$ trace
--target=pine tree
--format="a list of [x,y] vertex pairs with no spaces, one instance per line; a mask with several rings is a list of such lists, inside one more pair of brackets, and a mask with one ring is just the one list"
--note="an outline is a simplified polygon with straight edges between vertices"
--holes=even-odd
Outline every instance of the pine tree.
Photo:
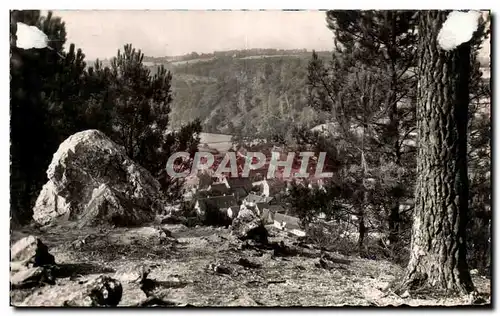
[[113,77],[111,71],[108,67],[104,67],[101,61],[97,59],[93,66],[89,67],[85,72],[82,85],[84,86],[82,93],[82,98],[85,104],[83,105],[85,125],[87,129],[96,129],[101,131],[107,135],[113,135],[113,127],[112,120],[114,108],[114,101],[111,86],[112,88]]
[[54,79],[47,88],[46,94],[49,100],[49,104],[52,118],[53,126],[58,137],[57,141],[60,143],[74,133],[87,129],[87,120],[85,116],[86,111],[83,91],[85,88],[83,78],[86,65],[84,61],[85,57],[81,49],[75,50],[75,45],[71,43],[68,52],[62,52],[61,56],[55,66],[55,74]]
[[[202,130],[201,121],[197,119],[183,126],[177,131],[173,131],[167,135],[160,152],[160,161],[163,163],[157,167],[162,167],[155,173],[158,179],[164,192],[170,200],[177,201],[182,199],[182,195],[184,192],[182,190],[186,179],[180,178],[172,178],[167,175],[165,167],[169,157],[176,152],[185,152],[189,153],[192,163],[192,159],[197,151],[200,140],[200,134]],[[185,165],[180,169],[185,170],[189,170],[190,165]]]
[[113,128],[112,138],[124,146],[128,156],[143,166],[155,175],[164,167],[166,160],[160,158],[161,154],[160,149],[167,137],[166,131],[168,127],[171,98],[171,74],[161,65],[155,74],[151,75],[150,71],[143,63],[144,56],[142,52],[133,48],[131,44],[126,44],[122,53],[119,49],[117,56],[111,61],[111,80],[109,90],[114,106],[111,124]]
[[473,287],[466,259],[466,233],[468,202],[467,146],[467,124],[468,118],[471,47],[470,43],[463,43],[453,50],[447,51],[440,49],[437,41],[438,33],[449,13],[445,11],[424,11],[419,14],[419,79],[417,117],[417,124],[419,131],[419,141],[417,169],[416,201],[412,233],[410,261],[407,266],[402,288],[412,288],[428,285],[435,290],[440,289],[465,293],[472,291]]
[[181,198],[183,180],[179,179],[171,179],[166,172],[166,164],[171,154],[180,151],[187,151],[193,157],[199,143],[199,134],[201,130],[201,120],[196,120],[181,127],[176,131],[171,129],[169,123],[170,106],[172,101],[171,88],[172,74],[162,66],[158,67],[153,74],[143,63],[144,55],[141,51],[133,48],[131,44],[126,44],[122,53],[119,49],[116,57],[111,60],[111,68],[102,68],[102,64],[98,61],[86,72],[87,98],[87,120],[97,128],[109,134],[112,139],[124,147],[128,156],[151,172],[151,174],[159,180],[163,190],[173,201]]
[[[38,10],[21,11],[15,10],[10,13],[10,50],[11,54],[10,63],[11,67],[10,72],[11,80],[10,84],[11,134],[11,215],[15,222],[24,223],[31,219],[32,207],[40,189],[46,180],[46,170],[54,153],[58,146],[61,139],[59,133],[62,119],[60,114],[59,107],[63,98],[74,92],[72,87],[73,81],[66,84],[67,77],[63,78],[65,73],[71,73],[72,78],[78,78],[78,74],[81,70],[83,57],[64,56],[63,47],[66,40],[66,34],[64,24],[60,18],[54,17],[50,11],[45,18]],[[49,36],[51,49],[32,49],[26,50],[17,48],[16,43],[17,22],[36,26]]]
[[[415,59],[415,11],[373,11],[327,11],[327,25],[335,34],[335,51],[330,62],[326,64],[314,55],[309,67],[310,99],[311,105],[321,110],[330,112],[332,116],[331,121],[337,123],[343,138],[349,140],[352,146],[359,148],[362,142],[364,148],[363,153],[372,168],[395,162],[395,169],[413,169],[413,152],[403,145],[414,128],[414,96],[413,91],[416,82],[414,73]],[[400,230],[399,202],[404,195],[410,196],[411,192],[395,188],[387,191],[384,208],[389,209],[387,216],[391,243],[396,242]],[[363,127],[363,141],[353,139],[349,129],[356,126]],[[377,105],[371,108],[362,107],[365,102]],[[401,183],[400,188],[411,187],[411,183]],[[364,123],[359,114],[364,112],[367,119]],[[360,102],[360,95],[367,100]]]

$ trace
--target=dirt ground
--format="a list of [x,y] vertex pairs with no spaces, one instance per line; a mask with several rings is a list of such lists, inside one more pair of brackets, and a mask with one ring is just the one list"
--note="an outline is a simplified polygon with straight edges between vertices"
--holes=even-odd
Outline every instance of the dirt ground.
[[[49,285],[27,290],[11,290],[11,306],[62,306],[64,301],[72,298],[81,287],[83,282],[101,275],[108,275],[122,281],[123,295],[119,306],[132,306],[144,300],[146,296],[136,281],[141,267],[148,266],[152,268],[150,278],[160,282],[164,286],[163,298],[181,305],[190,305],[198,307],[213,306],[385,306],[407,305],[411,306],[462,305],[472,304],[468,297],[451,297],[439,298],[427,296],[401,298],[387,289],[390,283],[402,273],[403,268],[386,261],[346,257],[336,253],[329,253],[333,257],[339,259],[334,268],[324,269],[316,265],[319,259],[301,256],[275,257],[272,250],[241,249],[241,242],[233,237],[228,229],[205,227],[188,228],[182,225],[164,225],[179,242],[155,243],[157,229],[151,227],[120,229],[78,229],[68,226],[53,227],[42,230],[37,229],[13,231],[11,235],[12,243],[29,234],[37,235],[48,246],[57,263],[69,270],[68,277],[56,279],[56,285]],[[490,304],[490,279],[476,275],[473,282],[486,303]],[[271,241],[283,240],[292,244],[294,238],[273,230]],[[255,268],[244,267],[237,263],[242,257],[262,266]],[[217,273],[208,267],[212,264],[219,264],[228,268],[229,272],[224,274]]]

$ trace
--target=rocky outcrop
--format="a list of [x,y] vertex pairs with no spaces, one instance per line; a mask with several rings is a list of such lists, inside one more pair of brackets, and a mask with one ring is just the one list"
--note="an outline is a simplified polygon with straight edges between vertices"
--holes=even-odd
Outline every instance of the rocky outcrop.
[[148,171],[127,157],[124,148],[116,144],[100,131],[94,130],[87,130],[73,135],[64,141],[54,155],[51,163],[47,171],[48,181],[43,188],[36,202],[33,218],[37,222],[43,225],[51,223],[58,219],[78,221],[79,226],[91,226],[101,224],[111,224],[115,226],[128,226],[141,224],[153,220],[155,215],[163,212],[164,203],[159,184]]
[[244,209],[239,212],[237,217],[233,220],[231,228],[234,235],[241,240],[245,240],[250,239],[264,244],[268,244],[268,233],[262,222],[260,218],[254,214],[251,210]]

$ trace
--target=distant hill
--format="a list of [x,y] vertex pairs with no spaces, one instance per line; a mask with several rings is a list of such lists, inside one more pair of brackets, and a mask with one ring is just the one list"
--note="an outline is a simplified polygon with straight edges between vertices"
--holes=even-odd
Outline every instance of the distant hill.
[[[220,133],[241,136],[261,136],[286,135],[295,122],[312,127],[322,122],[313,110],[307,107],[307,66],[313,52],[303,49],[289,50],[267,49],[240,50],[222,51],[206,54],[193,53],[181,56],[145,57],[143,62],[154,73],[159,65],[163,65],[173,73],[172,87],[174,100],[172,105],[171,122],[174,130],[198,117],[202,120],[204,131],[212,133]],[[332,52],[318,52],[320,57],[329,58]],[[110,66],[110,60],[102,60],[103,66]],[[88,61],[87,65],[92,66],[95,61]]]
[[[241,51],[217,52],[212,55],[196,55],[191,59],[183,58],[163,63],[173,74],[173,92],[174,98],[171,117],[174,128],[199,117],[203,123],[204,131],[237,135],[271,136],[275,134],[283,135],[287,134],[294,121],[311,127],[320,123],[314,111],[307,107],[307,66],[313,52],[302,50],[284,51],[276,50],[272,51],[266,50],[258,51]],[[329,57],[331,53],[323,51],[320,56]]]
[[[289,50],[267,49],[240,50],[222,51],[210,53],[193,53],[180,56],[152,57],[145,57],[144,62],[154,73],[159,65],[163,65],[173,73],[172,87],[174,100],[172,106],[171,119],[172,127],[176,128],[196,118],[201,118],[205,132],[271,138],[275,135],[288,135],[292,126],[299,124],[307,128],[311,128],[325,122],[318,116],[317,112],[307,106],[307,66],[313,52],[303,49]],[[332,52],[317,52],[321,59],[330,59]],[[104,66],[110,66],[110,60],[102,60]],[[483,68],[486,77],[489,73],[488,68]]]

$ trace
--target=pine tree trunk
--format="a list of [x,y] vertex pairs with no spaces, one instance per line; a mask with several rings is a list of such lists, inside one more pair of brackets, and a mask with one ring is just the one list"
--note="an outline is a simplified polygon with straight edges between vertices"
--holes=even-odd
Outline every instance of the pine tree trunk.
[[[387,39],[390,44],[387,47],[387,52],[385,57],[388,64],[388,69],[390,76],[390,82],[387,89],[387,102],[389,122],[386,138],[391,151],[391,155],[390,159],[393,159],[397,166],[401,166],[401,147],[399,142],[400,138],[400,132],[399,128],[400,118],[398,114],[398,76],[396,68],[398,61],[398,56],[397,52],[399,48],[396,35],[397,25],[397,18],[399,13],[391,11],[386,11],[384,15],[386,22],[392,26],[390,28],[391,32],[387,35]],[[389,240],[391,245],[397,243],[399,234],[399,220],[400,222],[399,207],[400,199],[396,197],[391,197],[393,200],[387,215],[387,221],[389,229]]]
[[410,258],[401,289],[410,289],[428,285],[437,290],[466,293],[474,289],[466,261],[466,227],[468,203],[468,186],[466,152],[467,138],[467,112],[469,96],[468,91],[470,48],[469,44],[463,44],[451,51],[444,51],[437,45],[437,35],[447,16],[447,11],[424,11],[420,15],[419,69],[420,73],[418,90],[417,123],[419,141],[415,208]]

